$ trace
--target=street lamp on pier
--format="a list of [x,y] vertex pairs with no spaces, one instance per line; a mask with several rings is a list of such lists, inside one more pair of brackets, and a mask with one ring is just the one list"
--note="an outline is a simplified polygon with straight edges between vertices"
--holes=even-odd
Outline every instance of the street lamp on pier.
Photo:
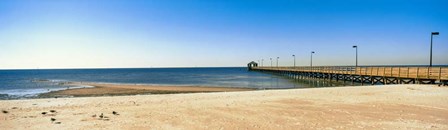
[[262,58],[261,63],[261,67],[263,67],[264,58],[263,60]]
[[294,69],[296,66],[296,60],[295,55],[292,55],[294,59]]
[[355,45],[352,47],[356,49],[356,58],[355,67],[358,67],[358,47],[359,46]]
[[433,35],[439,35],[439,32],[432,32],[431,34],[431,38],[430,51],[430,65],[428,66],[432,67],[432,48],[433,44],[432,43],[433,39]]
[[279,57],[277,57],[276,61],[277,59],[276,63],[277,69],[278,67],[278,63]]
[[313,64],[313,54],[316,52],[312,51],[311,52],[311,60],[310,65],[312,68]]

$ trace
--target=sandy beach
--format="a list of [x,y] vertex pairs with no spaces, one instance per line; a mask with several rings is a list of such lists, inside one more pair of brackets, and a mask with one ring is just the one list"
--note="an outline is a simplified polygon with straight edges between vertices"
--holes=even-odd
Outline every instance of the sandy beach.
[[190,93],[213,92],[225,92],[240,91],[244,91],[255,90],[248,88],[242,88],[220,87],[215,87],[193,86],[163,86],[145,85],[123,84],[117,84],[95,83],[87,83],[73,82],[68,84],[77,85],[83,85],[94,86],[91,88],[85,88],[69,89],[58,91],[53,91],[48,93],[40,94],[39,97],[45,97],[43,98],[54,97],[78,97],[101,96],[106,96],[129,95],[137,95],[158,94],[165,94],[186,93]]
[[0,109],[4,112],[0,113],[0,128],[5,130],[12,129],[448,129],[448,88],[431,85],[388,85],[386,86],[363,86],[328,88],[292,89],[282,90],[262,90],[254,91],[174,94],[97,97],[59,98],[16,100],[0,100]]

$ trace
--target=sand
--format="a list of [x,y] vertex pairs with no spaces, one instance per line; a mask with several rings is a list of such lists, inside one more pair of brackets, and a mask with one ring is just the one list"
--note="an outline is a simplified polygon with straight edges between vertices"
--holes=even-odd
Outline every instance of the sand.
[[[0,109],[9,113],[0,113],[0,129],[4,130],[13,129],[151,129],[291,129],[448,129],[448,88],[429,85],[388,85],[386,86],[368,86],[325,88],[293,89],[283,90],[261,90],[253,91],[177,94],[149,95],[100,97],[58,98],[19,100],[0,100]],[[120,115],[112,114],[113,110]],[[48,112],[43,116],[41,112]],[[98,117],[103,113],[103,118]],[[56,119],[52,123],[51,118]],[[52,114],[51,110],[56,110]]]
[[106,96],[129,95],[134,95],[157,94],[165,94],[184,93],[188,93],[211,92],[223,92],[240,91],[244,91],[255,90],[248,88],[242,88],[220,87],[215,87],[193,86],[166,86],[144,85],[122,84],[116,84],[94,83],[88,83],[72,82],[71,85],[82,85],[93,86],[93,88],[86,88],[70,89],[58,91],[54,91],[47,93],[45,93],[38,96],[43,97],[77,97],[100,96]]

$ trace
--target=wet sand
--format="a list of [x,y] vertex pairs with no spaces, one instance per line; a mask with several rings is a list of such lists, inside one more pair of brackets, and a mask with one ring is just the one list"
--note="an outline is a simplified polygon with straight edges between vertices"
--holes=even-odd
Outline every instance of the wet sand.
[[198,93],[182,94],[145,95],[102,97],[58,98],[17,100],[0,100],[0,109],[7,113],[0,113],[0,129],[142,129],[448,129],[448,88],[429,85],[388,85],[386,86],[368,86],[277,90],[266,90],[235,92]]
[[112,84],[90,83],[78,83],[74,82],[69,84],[76,85],[82,85],[95,86],[91,88],[84,88],[70,89],[50,92],[39,95],[39,97],[78,97],[101,96],[106,96],[129,95],[134,95],[157,94],[165,94],[186,93],[192,93],[215,92],[220,92],[243,91],[247,91],[255,89],[243,88],[217,87],[213,87],[191,86],[164,86],[144,85],[122,84]]

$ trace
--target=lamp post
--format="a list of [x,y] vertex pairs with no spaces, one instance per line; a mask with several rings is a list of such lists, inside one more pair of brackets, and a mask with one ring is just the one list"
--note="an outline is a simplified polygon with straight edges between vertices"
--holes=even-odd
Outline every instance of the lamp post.
[[295,55],[292,55],[294,59],[294,69],[296,65],[296,60]]
[[311,60],[310,65],[312,68],[313,64],[313,54],[316,52],[312,51],[311,52]]
[[439,32],[432,32],[431,34],[431,38],[430,51],[430,65],[428,66],[432,67],[432,50],[433,42],[432,44],[433,39],[433,35],[439,35]]
[[270,58],[271,68],[273,67],[272,62],[272,58]]
[[355,67],[358,67],[358,47],[359,46],[355,45],[352,47],[356,49],[356,58]]
[[276,63],[277,69],[278,67],[278,63],[279,57],[277,57],[276,61],[277,59]]
[[264,58],[263,60],[262,58],[261,63],[261,67],[263,67]]

